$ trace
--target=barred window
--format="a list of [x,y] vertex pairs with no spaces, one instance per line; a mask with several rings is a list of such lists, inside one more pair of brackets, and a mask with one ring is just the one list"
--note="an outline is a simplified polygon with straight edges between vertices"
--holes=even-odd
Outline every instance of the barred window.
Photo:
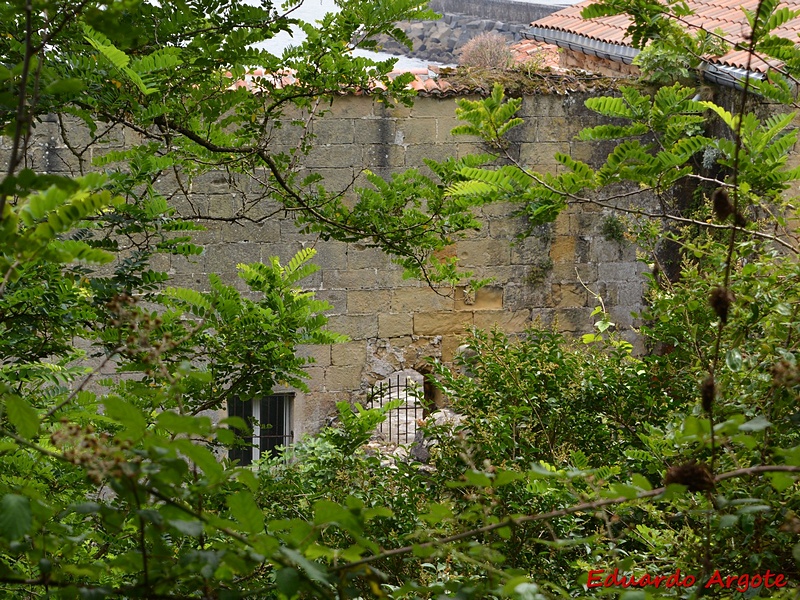
[[252,435],[236,429],[240,445],[229,450],[229,459],[238,460],[240,465],[249,465],[263,456],[270,455],[275,455],[279,446],[286,446],[292,443],[293,439],[292,422],[292,413],[294,394],[288,393],[270,395],[259,399],[247,400],[242,400],[237,397],[228,402],[228,415],[242,418],[251,426]]

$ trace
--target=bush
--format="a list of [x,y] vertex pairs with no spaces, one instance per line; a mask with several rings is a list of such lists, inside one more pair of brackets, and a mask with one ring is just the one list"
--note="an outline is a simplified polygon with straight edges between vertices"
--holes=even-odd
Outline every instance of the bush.
[[508,46],[505,37],[495,32],[485,32],[472,39],[464,45],[460,52],[459,59],[459,65],[466,67],[506,70],[514,64],[514,57]]

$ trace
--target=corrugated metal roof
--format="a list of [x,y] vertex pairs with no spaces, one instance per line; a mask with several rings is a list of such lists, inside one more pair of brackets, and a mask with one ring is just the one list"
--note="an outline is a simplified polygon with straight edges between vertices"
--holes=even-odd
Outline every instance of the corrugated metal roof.
[[[594,2],[587,0],[552,14],[531,24],[532,30],[542,32],[551,31],[583,37],[584,45],[588,43],[586,39],[605,44],[630,46],[631,40],[625,31],[631,22],[629,17],[621,15],[591,19],[582,19],[581,14],[582,9]],[[754,12],[758,5],[758,0],[687,0],[687,4],[694,14],[685,17],[682,22],[688,29],[705,30],[712,33],[718,29],[722,30],[730,43],[735,44],[748,41],[749,28],[743,8]],[[737,68],[746,68],[748,64],[748,52],[744,50],[732,50],[723,56],[709,58],[711,62],[725,66]],[[797,42],[800,31],[800,18],[796,18],[773,30],[773,34]],[[750,71],[766,72],[770,64],[754,56],[750,64]],[[784,0],[779,5],[795,9],[800,9],[800,0]],[[548,36],[532,35],[536,39],[543,39]]]

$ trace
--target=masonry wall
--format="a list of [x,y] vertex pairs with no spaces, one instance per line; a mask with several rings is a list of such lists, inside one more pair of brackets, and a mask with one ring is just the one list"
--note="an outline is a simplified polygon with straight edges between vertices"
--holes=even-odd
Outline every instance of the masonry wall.
[[[249,206],[249,215],[275,214],[261,223],[204,222],[210,229],[197,235],[197,241],[206,247],[202,255],[192,258],[159,256],[155,268],[167,269],[176,285],[206,288],[209,273],[219,273],[227,283],[238,282],[235,264],[279,257],[286,262],[302,247],[315,246],[321,270],[304,283],[331,304],[329,327],[350,335],[351,341],[340,345],[303,347],[300,352],[316,361],[308,367],[310,393],[297,393],[294,409],[295,435],[316,431],[334,411],[335,401],[363,399],[373,384],[403,369],[414,368],[427,356],[449,362],[470,328],[497,328],[515,334],[536,321],[574,335],[591,331],[595,294],[600,295],[626,339],[636,340],[631,313],[642,309],[643,264],[636,260],[636,249],[625,241],[608,240],[601,232],[606,214],[587,205],[566,211],[553,224],[536,228],[530,236],[517,240],[527,225],[523,217],[510,216],[516,206],[490,204],[479,211],[485,226],[444,252],[459,257],[463,267],[495,280],[472,298],[459,289],[431,289],[417,281],[404,279],[400,268],[377,249],[354,244],[325,241],[298,232],[292,219],[264,196],[257,178],[231,177],[224,173],[210,173],[196,179],[185,194],[175,194],[178,184],[168,175],[155,183],[186,218],[201,213],[217,218],[233,217]],[[362,168],[384,175],[414,167],[425,170],[423,158],[442,160],[478,150],[477,140],[449,135],[456,123],[454,98],[419,97],[413,108],[388,108],[363,95],[337,98],[328,114],[312,124],[317,138],[314,151],[305,159],[305,168],[322,174],[330,188],[343,190],[354,182],[364,185]],[[598,123],[595,116],[584,108],[586,94],[526,96],[521,113],[525,123],[514,134],[514,149],[521,161],[540,171],[556,171],[555,152],[567,152],[579,159],[597,164],[611,147],[574,140],[580,128]],[[129,132],[111,131],[103,144],[90,146],[84,129],[69,123],[62,129],[74,149],[86,148],[79,159],[65,147],[60,124],[53,119],[37,126],[32,168],[74,174],[82,164],[87,168],[94,154],[137,141]],[[299,133],[289,126],[275,133],[275,151],[292,148]]]
[[[428,356],[450,362],[470,327],[519,332],[535,321],[575,335],[593,330],[590,313],[598,303],[592,294],[600,294],[625,337],[635,342],[631,312],[642,310],[643,263],[637,262],[635,248],[626,242],[606,239],[601,232],[606,214],[588,206],[563,213],[554,224],[537,228],[530,237],[516,239],[528,227],[524,218],[510,216],[516,206],[491,205],[479,211],[485,226],[444,252],[459,257],[462,267],[473,270],[478,278],[493,277],[494,282],[469,299],[462,290],[432,290],[418,281],[402,279],[402,270],[377,249],[354,244],[320,241],[298,234],[291,220],[270,221],[263,228],[226,226],[216,230],[196,268],[206,271],[223,270],[241,260],[264,260],[275,253],[285,260],[303,245],[314,245],[321,270],[307,285],[335,307],[330,313],[330,326],[351,336],[352,342],[332,347],[306,347],[300,351],[316,360],[308,369],[311,392],[297,397],[295,408],[297,431],[311,431],[322,425],[337,401],[362,398],[372,385],[394,372],[413,367]],[[364,167],[383,175],[414,167],[427,171],[422,158],[443,159],[479,150],[476,140],[449,135],[456,124],[454,98],[420,97],[413,108],[387,108],[363,96],[337,99],[330,114],[313,124],[318,141],[306,164],[322,174],[333,189],[345,189]],[[540,171],[556,171],[555,152],[565,152],[594,164],[604,159],[610,147],[573,140],[580,128],[596,123],[596,116],[584,108],[585,95],[553,95],[525,97],[521,114],[526,124],[513,134],[520,160]],[[182,261],[173,265],[174,276],[184,276],[191,265]]]

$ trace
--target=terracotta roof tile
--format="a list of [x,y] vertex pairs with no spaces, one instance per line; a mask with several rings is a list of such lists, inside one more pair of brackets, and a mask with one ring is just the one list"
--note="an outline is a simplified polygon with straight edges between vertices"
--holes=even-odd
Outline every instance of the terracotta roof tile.
[[[745,42],[749,33],[749,29],[743,8],[754,12],[758,4],[758,0],[687,0],[688,5],[695,13],[683,19],[683,24],[690,29],[704,29],[710,32],[720,29],[732,44]],[[595,0],[587,0],[556,12],[533,23],[537,27],[581,35],[594,40],[614,44],[630,45],[631,41],[625,32],[631,20],[626,16],[619,15],[594,19],[583,19],[580,15],[583,8],[591,4]],[[711,62],[742,68],[747,66],[748,52],[741,50],[732,50],[723,56],[713,58]],[[774,30],[774,34],[797,42],[800,31],[800,18],[796,18]],[[751,70],[764,72],[769,64],[755,57],[751,63]],[[782,0],[779,5],[795,9],[800,8],[800,0]]]

